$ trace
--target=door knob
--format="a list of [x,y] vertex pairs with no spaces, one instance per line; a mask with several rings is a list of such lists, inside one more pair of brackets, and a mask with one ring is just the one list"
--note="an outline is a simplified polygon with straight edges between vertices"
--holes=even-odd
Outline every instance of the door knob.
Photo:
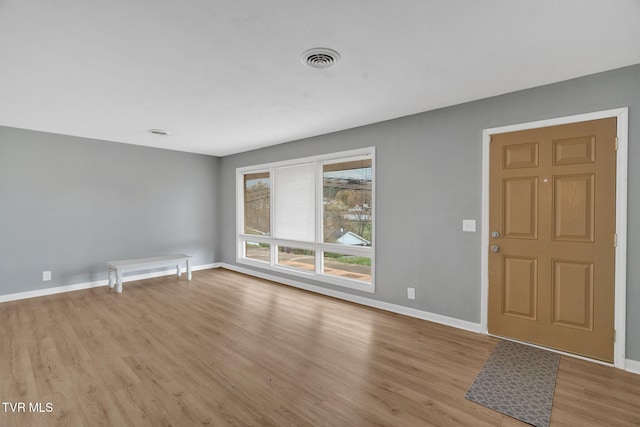
[[498,238],[500,237],[500,233],[498,231],[495,231],[491,232],[491,237],[494,238]]
[[495,253],[495,252],[499,252],[500,248],[498,245],[492,245],[490,248],[491,251]]

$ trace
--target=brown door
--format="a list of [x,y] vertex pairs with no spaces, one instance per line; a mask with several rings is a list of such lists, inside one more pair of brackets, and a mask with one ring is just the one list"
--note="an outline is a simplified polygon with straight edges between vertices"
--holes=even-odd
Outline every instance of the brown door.
[[490,333],[606,361],[613,362],[614,334],[615,188],[616,166],[616,118],[611,118],[493,135],[490,144],[490,203],[489,306],[488,327]]

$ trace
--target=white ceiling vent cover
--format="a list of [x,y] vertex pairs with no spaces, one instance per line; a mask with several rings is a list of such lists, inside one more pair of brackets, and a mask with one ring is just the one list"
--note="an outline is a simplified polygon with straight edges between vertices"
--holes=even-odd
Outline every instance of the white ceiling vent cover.
[[312,68],[321,69],[325,69],[331,67],[341,59],[339,53],[331,49],[323,48],[315,48],[306,51],[303,53],[301,59],[302,63]]

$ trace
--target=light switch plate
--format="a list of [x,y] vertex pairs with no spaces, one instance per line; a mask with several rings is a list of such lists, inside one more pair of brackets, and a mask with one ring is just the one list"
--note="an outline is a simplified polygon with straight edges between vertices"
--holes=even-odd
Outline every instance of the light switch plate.
[[51,279],[51,271],[43,271],[43,281],[50,281]]
[[476,232],[476,220],[468,219],[463,219],[462,230],[465,232]]

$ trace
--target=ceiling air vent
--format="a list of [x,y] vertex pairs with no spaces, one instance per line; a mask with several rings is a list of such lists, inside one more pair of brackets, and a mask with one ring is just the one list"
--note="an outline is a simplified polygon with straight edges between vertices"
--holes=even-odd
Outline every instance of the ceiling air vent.
[[149,129],[148,132],[155,135],[161,135],[165,136],[169,134],[167,131],[160,129]]
[[315,48],[306,51],[303,53],[301,59],[302,63],[312,68],[321,69],[325,69],[331,67],[340,60],[340,55],[335,51],[330,49],[322,48]]

